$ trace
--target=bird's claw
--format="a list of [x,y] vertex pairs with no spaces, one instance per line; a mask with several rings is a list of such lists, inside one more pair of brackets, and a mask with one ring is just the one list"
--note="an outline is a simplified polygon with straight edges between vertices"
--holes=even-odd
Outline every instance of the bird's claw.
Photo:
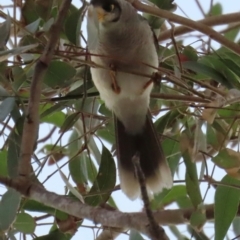
[[111,70],[110,71],[110,76],[112,80],[112,82],[111,86],[113,90],[116,94],[119,94],[121,91],[121,89],[118,85],[116,78],[116,67],[112,64],[109,65],[109,66]]

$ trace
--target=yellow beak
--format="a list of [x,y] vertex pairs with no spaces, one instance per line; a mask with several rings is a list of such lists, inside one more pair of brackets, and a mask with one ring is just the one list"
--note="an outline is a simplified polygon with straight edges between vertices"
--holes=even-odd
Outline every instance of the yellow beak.
[[97,17],[99,21],[99,22],[103,22],[105,17],[107,14],[101,7],[96,7]]

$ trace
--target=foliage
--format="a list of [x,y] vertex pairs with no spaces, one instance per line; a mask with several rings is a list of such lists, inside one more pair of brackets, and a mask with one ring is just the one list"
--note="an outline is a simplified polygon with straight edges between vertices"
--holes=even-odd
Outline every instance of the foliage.
[[[230,51],[227,45],[214,48],[209,37],[196,35],[197,42],[188,45],[184,43],[190,39],[184,35],[172,38],[170,33],[167,46],[160,46],[159,53],[161,78],[157,78],[150,105],[151,110],[156,120],[155,127],[162,136],[162,145],[175,181],[173,188],[156,195],[151,201],[151,210],[162,210],[167,207],[181,209],[194,208],[188,220],[186,231],[182,232],[182,227],[169,225],[167,233],[174,235],[178,239],[210,239],[212,233],[207,226],[211,226],[216,240],[239,235],[240,162],[239,137],[240,57],[238,52]],[[32,162],[34,180],[48,186],[45,182],[59,172],[63,181],[54,179],[53,183],[63,190],[65,187],[65,195],[74,199],[83,197],[86,203],[92,206],[118,209],[112,193],[120,190],[116,184],[117,169],[114,157],[114,129],[111,114],[100,99],[91,79],[90,69],[91,63],[86,47],[86,39],[84,27],[84,18],[88,2],[82,1],[83,5],[78,8],[72,4],[68,11],[58,44],[43,80],[39,113],[40,118],[39,137],[36,141]],[[0,120],[1,127],[0,177],[17,178],[24,121],[36,62],[41,55],[48,41],[51,27],[57,17],[62,0],[43,1],[27,0],[14,2],[14,9],[20,9],[21,19],[19,20],[0,11],[3,22],[0,26]],[[75,217],[38,202],[23,197],[15,190],[8,187],[1,197],[0,206],[0,239],[20,239],[19,234],[30,236],[37,239],[74,239],[77,229],[84,229],[83,219]],[[239,18],[226,23],[224,31],[219,32],[232,42],[239,42]],[[155,30],[171,28],[164,20],[144,14]],[[226,20],[220,3],[212,5],[205,17],[222,16],[221,24]],[[154,0],[155,5],[172,12],[175,7],[172,0],[158,1]],[[51,228],[46,235],[35,235],[41,221],[48,223]],[[126,239],[136,240],[146,238],[134,230],[130,230]],[[207,202],[214,204],[211,212],[206,206]],[[94,229],[108,227],[89,225]],[[56,170],[52,175],[53,167],[57,166]],[[122,232],[129,229],[121,229]]]

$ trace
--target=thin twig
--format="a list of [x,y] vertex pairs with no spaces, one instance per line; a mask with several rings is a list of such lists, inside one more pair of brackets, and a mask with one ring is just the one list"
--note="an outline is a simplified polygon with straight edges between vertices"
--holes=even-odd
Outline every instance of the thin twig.
[[144,203],[144,207],[147,217],[149,221],[149,226],[148,224],[147,229],[149,229],[149,234],[153,240],[165,240],[169,239],[166,235],[164,229],[160,226],[157,223],[154,218],[152,210],[151,211],[150,203],[146,187],[146,184],[145,177],[140,165],[139,153],[137,153],[133,156],[132,160],[135,170],[136,175],[138,179],[141,191],[142,197],[142,199]]

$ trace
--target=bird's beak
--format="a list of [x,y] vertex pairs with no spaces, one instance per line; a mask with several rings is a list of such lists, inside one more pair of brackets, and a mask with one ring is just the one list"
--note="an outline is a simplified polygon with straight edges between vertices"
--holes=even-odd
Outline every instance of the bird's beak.
[[97,17],[99,22],[103,22],[106,15],[107,15],[106,11],[105,11],[100,7],[95,7],[96,13],[97,13]]

